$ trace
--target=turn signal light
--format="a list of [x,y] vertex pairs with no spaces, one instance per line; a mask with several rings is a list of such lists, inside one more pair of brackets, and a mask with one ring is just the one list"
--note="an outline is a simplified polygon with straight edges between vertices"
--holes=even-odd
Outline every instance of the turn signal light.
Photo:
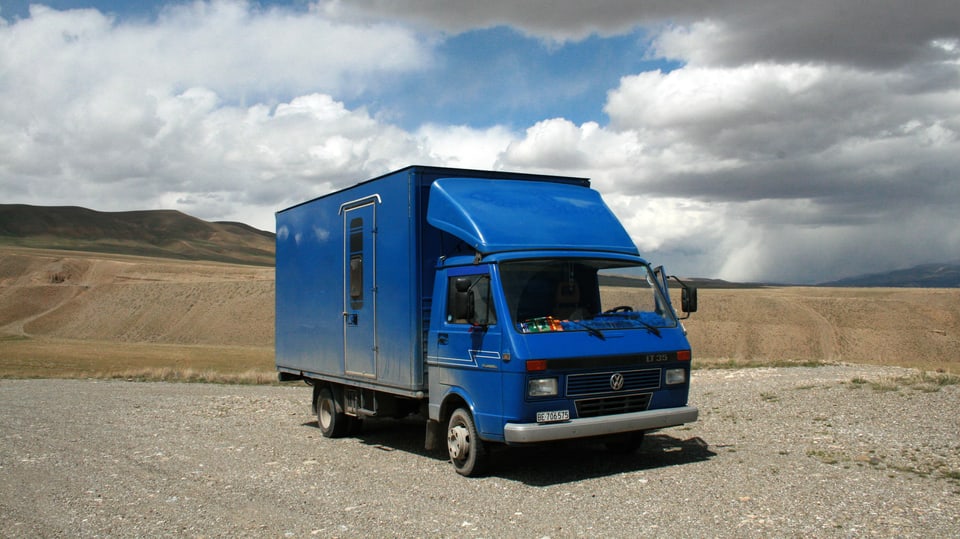
[[545,371],[547,367],[547,360],[527,360],[526,363],[526,371],[528,372]]
[[677,353],[677,360],[680,361],[690,361],[691,359],[691,351],[689,350],[679,350]]

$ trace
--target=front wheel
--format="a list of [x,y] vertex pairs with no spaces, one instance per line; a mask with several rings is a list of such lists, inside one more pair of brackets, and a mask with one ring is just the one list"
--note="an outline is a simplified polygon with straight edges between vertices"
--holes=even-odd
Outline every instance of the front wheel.
[[452,463],[456,471],[463,476],[474,477],[482,474],[486,459],[486,454],[483,442],[479,438],[474,421],[469,411],[463,408],[458,408],[451,416],[448,424],[447,439],[448,452]]
[[343,436],[347,433],[349,425],[348,418],[343,412],[338,412],[337,405],[332,392],[329,387],[325,387],[319,390],[317,398],[316,407],[318,422],[319,427],[323,436],[329,438],[338,438]]

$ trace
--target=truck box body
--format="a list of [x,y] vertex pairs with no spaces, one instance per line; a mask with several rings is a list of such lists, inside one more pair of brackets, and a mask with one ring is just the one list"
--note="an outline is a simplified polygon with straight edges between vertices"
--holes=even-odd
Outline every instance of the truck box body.
[[424,195],[415,175],[394,174],[281,211],[277,215],[276,298],[276,365],[322,377],[348,378],[407,394],[425,390],[423,361],[412,360],[422,356],[424,290],[432,291],[432,271],[423,271],[439,253],[435,231],[429,241],[423,237]]
[[[630,434],[696,420],[697,409],[687,406],[690,349],[671,303],[664,273],[648,267],[625,230],[586,179],[566,177],[412,166],[277,212],[276,285],[276,365],[282,379],[304,379],[315,386],[314,398],[322,428],[353,418],[421,412],[431,424],[450,422],[446,440],[454,463],[478,453],[482,442],[528,443],[591,436]],[[604,305],[599,286],[623,276],[626,271],[647,308]],[[470,476],[473,465],[457,470]]]
[[[282,368],[303,371],[323,377],[347,377],[405,395],[426,390],[423,356],[423,330],[428,324],[437,258],[461,252],[457,241],[425,222],[431,184],[443,177],[544,181],[544,177],[428,167],[410,167],[278,212],[276,218],[276,364]],[[350,282],[350,259],[362,266],[362,283]],[[585,179],[552,178],[556,181],[581,186],[589,185]],[[453,210],[439,213],[453,219],[464,216]],[[362,296],[350,298],[350,285]],[[515,211],[522,212],[529,208],[517,207]],[[503,199],[503,193],[490,196]]]

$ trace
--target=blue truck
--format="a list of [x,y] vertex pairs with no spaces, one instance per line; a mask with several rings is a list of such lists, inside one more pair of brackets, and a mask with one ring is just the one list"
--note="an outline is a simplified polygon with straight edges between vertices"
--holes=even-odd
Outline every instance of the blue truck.
[[[490,444],[533,444],[588,437],[604,441],[612,451],[632,451],[642,442],[644,432],[696,421],[698,409],[688,405],[691,351],[681,320],[696,310],[696,289],[680,281],[681,310],[672,307],[667,274],[643,259],[626,231],[587,179],[581,178],[420,166],[411,166],[276,212],[276,367],[281,381],[304,380],[313,387],[312,403],[323,437],[339,437],[358,433],[364,418],[421,416],[426,422],[425,448],[446,447],[455,470],[465,476],[481,475],[488,466]],[[626,285],[629,294],[610,297],[608,285]]]

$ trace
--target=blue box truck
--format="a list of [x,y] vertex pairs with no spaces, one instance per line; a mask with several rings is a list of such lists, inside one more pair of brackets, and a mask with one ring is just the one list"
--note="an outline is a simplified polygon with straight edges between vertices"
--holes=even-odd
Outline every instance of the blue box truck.
[[[485,470],[490,444],[530,444],[589,437],[602,439],[611,450],[631,451],[648,431],[696,421],[699,411],[688,403],[691,351],[681,320],[696,310],[696,289],[681,282],[681,310],[672,307],[667,274],[644,261],[628,234],[587,179],[580,178],[418,166],[411,166],[276,212],[276,365],[281,381],[304,380],[314,388],[312,402],[323,436],[338,437],[358,432],[364,418],[422,416],[426,422],[426,448],[445,445],[456,472],[470,477]],[[629,285],[629,304],[602,293],[609,284]]]

